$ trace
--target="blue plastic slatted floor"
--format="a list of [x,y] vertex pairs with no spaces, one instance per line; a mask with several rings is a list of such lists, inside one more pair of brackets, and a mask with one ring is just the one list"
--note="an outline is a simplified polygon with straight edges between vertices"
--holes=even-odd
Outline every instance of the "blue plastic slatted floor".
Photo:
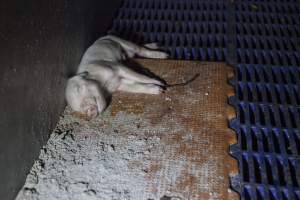
[[171,54],[171,57],[179,59],[212,60],[216,60],[221,61],[225,59],[226,53],[226,22],[225,9],[226,5],[221,1],[215,0],[205,1],[159,0],[125,0],[122,7],[113,23],[113,26],[109,33],[114,34],[126,39],[140,43],[159,42],[160,45]]
[[245,1],[236,1],[234,11],[234,24],[235,30],[234,37],[236,57],[234,61],[235,65],[236,77],[232,82],[238,94],[229,100],[238,112],[238,117],[231,122],[231,126],[238,134],[238,144],[231,147],[231,152],[239,161],[240,176],[233,181],[235,189],[240,192],[242,199],[300,200],[300,79],[300,26],[299,22],[300,16],[299,3],[292,0]]
[[236,77],[231,81],[236,91],[236,95],[228,100],[237,110],[237,118],[230,122],[230,126],[238,133],[238,143],[230,148],[232,155],[239,161],[239,175],[232,180],[232,187],[240,193],[243,200],[300,200],[300,3],[295,0],[237,0],[233,1],[209,0],[125,0],[109,32],[138,43],[158,42],[170,53],[172,58],[179,59],[226,61],[235,67]]

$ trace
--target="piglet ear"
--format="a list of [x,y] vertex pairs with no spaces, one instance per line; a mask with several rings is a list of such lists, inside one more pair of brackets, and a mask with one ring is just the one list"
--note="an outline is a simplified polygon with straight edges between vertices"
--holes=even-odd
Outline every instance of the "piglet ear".
[[84,78],[85,78],[90,74],[86,71],[85,71],[83,72],[82,72],[76,75],[83,77]]

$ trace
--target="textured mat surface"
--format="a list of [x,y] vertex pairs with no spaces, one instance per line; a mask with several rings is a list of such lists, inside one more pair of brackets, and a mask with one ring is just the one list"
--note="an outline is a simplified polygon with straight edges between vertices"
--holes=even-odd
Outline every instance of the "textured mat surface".
[[105,113],[96,119],[88,122],[76,117],[67,109],[60,121],[57,128],[42,151],[38,161],[34,165],[20,194],[18,199],[98,199],[163,200],[167,199],[176,200],[231,200],[236,199],[237,193],[229,191],[229,175],[237,171],[236,161],[228,154],[228,146],[236,141],[233,133],[227,126],[227,93],[228,89],[227,80],[227,73],[229,69],[225,64],[184,61],[137,60],[138,63],[146,67],[167,81],[171,84],[187,81],[197,73],[201,75],[188,85],[181,87],[175,87],[161,95],[152,95],[119,93],[115,94],[111,105]]
[[[185,81],[189,79],[195,74],[199,73],[200,75],[197,79],[187,86],[174,88],[160,96],[156,96],[119,94],[115,96],[112,106],[112,116],[116,115],[120,112],[133,113],[145,120],[150,122],[150,127],[162,127],[155,135],[161,139],[163,154],[150,154],[150,169],[148,174],[149,182],[148,189],[152,192],[158,194],[164,191],[170,191],[179,194],[184,199],[233,199],[233,194],[228,193],[229,183],[229,174],[233,164],[228,153],[228,146],[234,135],[227,127],[227,119],[226,115],[227,107],[227,99],[226,92],[228,91],[227,78],[227,74],[230,70],[225,64],[219,63],[209,63],[178,61],[167,61],[139,60],[139,63],[146,67],[169,83],[176,83]],[[143,164],[138,159],[136,164]],[[127,132],[128,130],[121,129],[121,132]],[[178,172],[175,176],[174,172],[175,168]],[[171,176],[172,173],[176,178]]]

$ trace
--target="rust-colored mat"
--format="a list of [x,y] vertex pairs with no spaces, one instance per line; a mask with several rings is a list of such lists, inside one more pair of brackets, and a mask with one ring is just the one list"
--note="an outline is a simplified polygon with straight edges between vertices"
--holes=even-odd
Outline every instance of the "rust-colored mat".
[[[227,84],[227,75],[229,71],[229,67],[222,63],[160,60],[135,60],[140,64],[167,81],[169,84],[183,82],[193,77],[197,72],[201,75],[187,86],[170,88],[165,94],[157,96],[153,95],[118,93],[114,95],[111,109],[112,116],[116,116],[119,112],[137,115],[141,119],[149,122],[148,128],[155,127],[161,127],[154,133],[149,134],[149,138],[154,135],[160,139],[160,148],[163,153],[159,156],[149,149],[147,161],[150,163],[146,170],[147,174],[147,191],[156,194],[173,194],[180,199],[187,199],[204,200],[209,199],[214,200],[223,199],[227,199],[231,200],[237,198],[236,194],[229,190],[229,174],[236,170],[235,163],[228,153],[230,143],[232,143],[234,135],[227,125],[227,95],[229,86]],[[136,160],[131,162],[130,167],[134,168],[144,164],[145,160]]]

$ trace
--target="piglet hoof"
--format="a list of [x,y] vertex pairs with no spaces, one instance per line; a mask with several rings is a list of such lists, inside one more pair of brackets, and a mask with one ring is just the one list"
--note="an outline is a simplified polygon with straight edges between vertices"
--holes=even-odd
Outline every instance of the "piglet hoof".
[[153,58],[160,59],[165,59],[169,58],[169,54],[168,54],[164,52],[159,51],[155,51],[153,54]]

